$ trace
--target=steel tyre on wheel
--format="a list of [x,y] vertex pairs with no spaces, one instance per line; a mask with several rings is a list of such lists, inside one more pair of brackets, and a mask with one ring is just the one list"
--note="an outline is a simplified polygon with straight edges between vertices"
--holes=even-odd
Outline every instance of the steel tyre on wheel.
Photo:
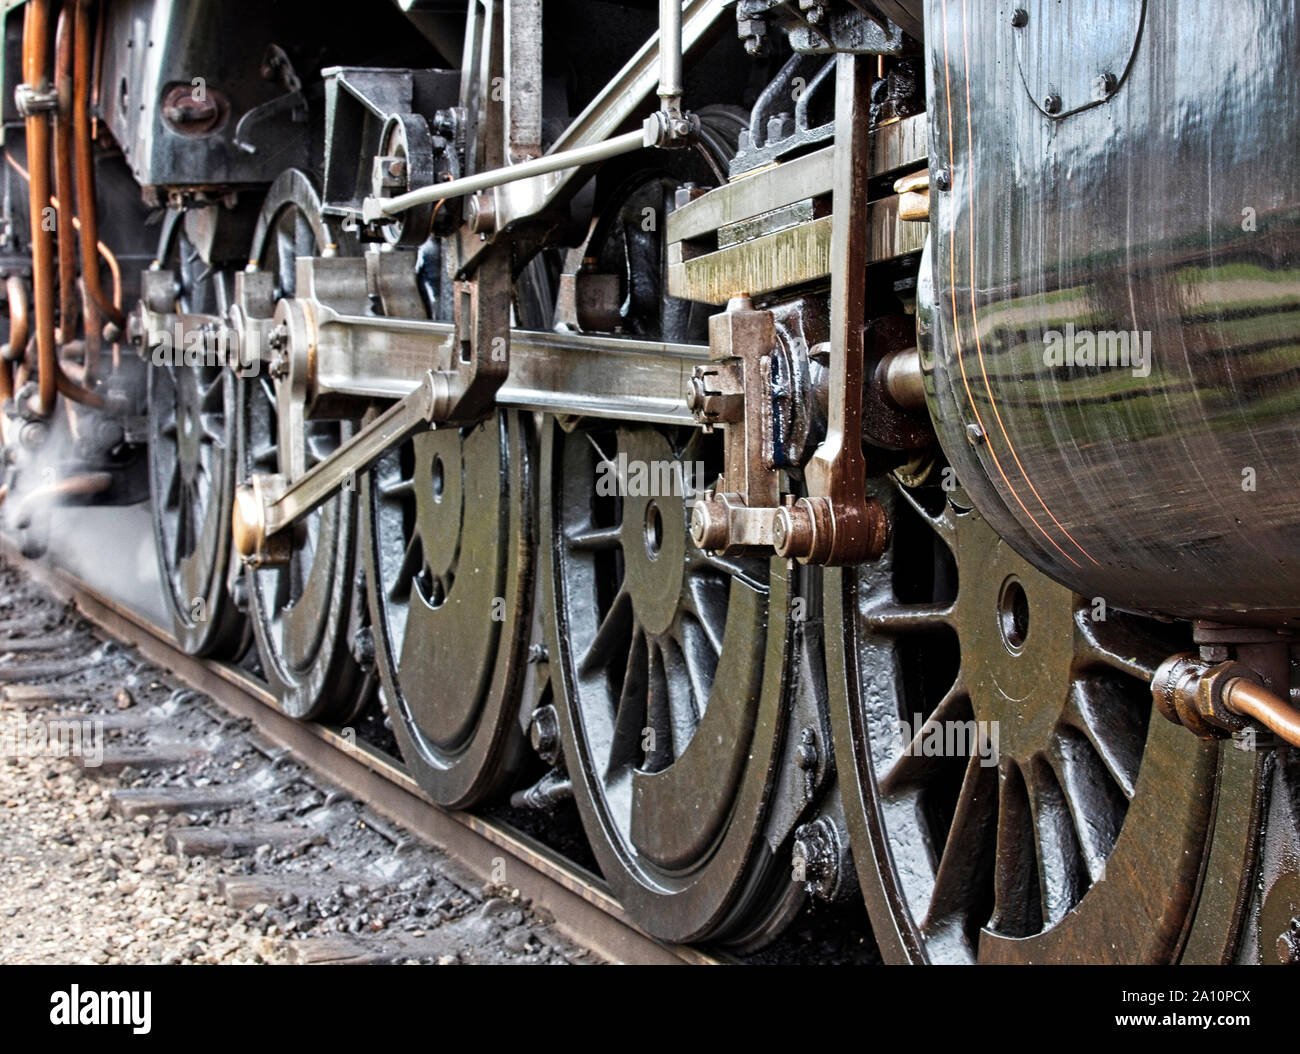
[[881,952],[894,961],[983,962],[1099,961],[1156,962],[1174,959],[1195,894],[1213,799],[1218,746],[1199,741],[1152,713],[1149,680],[1161,659],[1179,648],[1176,629],[1075,596],[1030,567],[965,504],[937,486],[912,490],[882,482],[877,489],[895,524],[892,547],[878,563],[829,571],[826,584],[827,661],[838,764],[859,875]]
[[[175,639],[188,654],[230,658],[247,643],[246,626],[230,592],[232,561],[229,527],[236,472],[235,405],[236,375],[223,364],[186,365],[178,360],[185,349],[175,346],[175,360],[149,366],[147,373],[151,515],[163,593]],[[205,264],[183,232],[180,213],[171,213],[166,222],[158,256],[172,270],[177,282],[176,310],[183,313],[216,314],[219,309],[218,285],[229,278]]]
[[581,815],[600,868],[634,921],[659,938],[680,941],[727,938],[764,912],[773,912],[791,890],[788,857],[765,837],[787,714],[792,626],[788,577],[780,560],[714,558],[691,545],[683,497],[618,494],[603,484],[619,462],[681,466],[699,461],[716,471],[717,439],[696,431],[629,425],[564,431],[552,422],[543,438],[541,528],[548,639],[564,755]]
[[[247,569],[249,612],[264,672],[284,711],[295,718],[346,721],[364,704],[370,682],[352,652],[357,634],[363,627],[365,600],[358,549],[356,493],[345,489],[293,527],[293,551],[287,565]],[[321,218],[319,197],[307,175],[289,169],[273,183],[259,219],[249,264],[276,275],[276,298],[294,295],[296,257],[317,255],[338,240]],[[239,383],[238,445],[241,479],[255,473],[301,473],[329,455],[353,432],[349,422],[308,419],[303,423],[302,465],[285,465],[277,438],[277,383],[263,363],[256,376],[242,376]]]
[[532,428],[528,416],[502,412],[474,426],[423,431],[384,456],[366,479],[362,497],[365,520],[364,544],[376,654],[391,722],[405,761],[420,785],[444,806],[466,808],[502,788],[521,761],[523,739],[519,716],[519,689],[525,664],[531,613],[534,518]]

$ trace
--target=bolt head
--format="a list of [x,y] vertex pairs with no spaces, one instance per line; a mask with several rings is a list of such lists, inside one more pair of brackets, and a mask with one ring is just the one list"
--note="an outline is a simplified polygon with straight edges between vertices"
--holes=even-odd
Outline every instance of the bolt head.
[[529,739],[532,746],[542,760],[548,764],[553,764],[558,760],[560,740],[559,735],[558,716],[553,705],[541,706],[533,712],[529,727]]
[[691,511],[690,532],[693,545],[702,550],[717,550],[726,546],[728,535],[728,523],[726,511],[714,500],[701,500],[694,504]]
[[1014,28],[1023,28],[1028,24],[1029,18],[1028,12],[1022,8],[1016,8],[1011,15],[1011,23]]
[[692,376],[688,383],[686,398],[687,407],[692,413],[696,413],[701,407],[704,396],[704,385],[699,377]]
[[1048,95],[1044,101],[1043,107],[1046,113],[1054,115],[1057,114],[1062,110],[1062,102],[1061,97],[1057,94],[1053,93]]

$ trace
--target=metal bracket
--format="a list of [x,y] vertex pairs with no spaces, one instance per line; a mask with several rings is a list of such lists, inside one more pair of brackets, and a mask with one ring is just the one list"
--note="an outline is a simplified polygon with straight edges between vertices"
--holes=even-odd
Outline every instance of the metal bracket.
[[687,397],[688,407],[707,430],[718,424],[725,425],[724,474],[719,493],[709,494],[692,507],[691,532],[694,543],[702,549],[734,554],[773,547],[773,528],[780,495],[780,476],[764,455],[766,433],[771,433],[763,418],[771,409],[763,394],[769,383],[770,356],[777,342],[772,311],[754,309],[749,297],[734,297],[725,311],[709,319],[710,363],[694,368]]
[[15,88],[14,95],[15,106],[20,116],[26,118],[42,113],[58,110],[58,91],[48,85],[43,88],[20,82]]
[[867,222],[870,146],[868,116],[871,64],[865,56],[842,54],[837,57],[833,197],[834,205],[831,244],[831,335],[827,435],[804,471],[810,494],[779,510],[773,535],[778,555],[816,564],[851,564],[878,557],[888,541],[889,522],[881,504],[866,497],[866,467],[862,450],[864,369],[865,277],[868,250],[861,233]]

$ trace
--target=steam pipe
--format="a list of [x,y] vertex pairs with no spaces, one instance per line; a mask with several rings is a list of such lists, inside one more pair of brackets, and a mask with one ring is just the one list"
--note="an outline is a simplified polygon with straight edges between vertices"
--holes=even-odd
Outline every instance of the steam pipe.
[[75,381],[60,367],[56,375],[56,384],[58,392],[74,402],[95,409],[104,409],[109,405],[103,396]]
[[[52,235],[41,220],[50,202],[50,129],[47,111],[29,109],[25,121],[29,174],[29,210],[33,263],[33,278],[38,359],[38,412],[45,417],[52,412],[56,398],[57,362],[54,334],[54,286],[55,278]],[[30,0],[24,12],[23,47],[24,81],[29,90],[38,94],[48,92],[48,72],[46,66],[49,19],[49,0]]]
[[1300,747],[1300,712],[1262,684],[1258,673],[1240,662],[1228,661],[1212,664],[1191,653],[1177,653],[1161,663],[1152,679],[1152,700],[1156,710],[1173,723],[1182,725],[1203,738],[1215,738],[1239,729],[1244,725],[1244,718],[1251,718],[1294,746]]
[[61,342],[69,341],[75,332],[78,310],[77,299],[77,253],[76,232],[72,217],[74,197],[72,161],[73,53],[73,23],[75,19],[75,6],[67,5],[60,10],[56,32],[55,88],[58,100],[54,132],[54,184],[57,201],[57,237],[60,304],[59,319],[59,334]]
[[10,316],[10,339],[5,348],[3,357],[10,362],[21,362],[25,355],[30,333],[29,311],[25,285],[19,275],[9,275],[6,284],[6,291]]
[[21,278],[12,274],[7,280],[6,285],[10,319],[10,340],[0,351],[0,397],[0,403],[12,399],[15,389],[13,362],[20,362],[27,346],[29,328],[26,290]]
[[1283,700],[1260,685],[1246,678],[1238,677],[1228,681],[1224,688],[1224,703],[1232,711],[1255,720],[1294,746],[1300,747],[1300,713]]
[[[101,282],[98,253],[97,205],[89,107],[91,84],[93,0],[77,0],[74,40],[73,111],[77,200],[77,212],[80,220],[81,254],[84,263],[83,280],[88,298],[102,316],[119,328],[125,328],[125,318],[119,306],[106,298]],[[88,311],[88,332],[91,322]]]
[[13,515],[14,524],[20,528],[30,524],[31,511],[34,506],[48,499],[73,496],[88,496],[104,492],[111,487],[113,480],[112,474],[105,472],[94,472],[64,478],[55,482],[36,487],[24,495]]

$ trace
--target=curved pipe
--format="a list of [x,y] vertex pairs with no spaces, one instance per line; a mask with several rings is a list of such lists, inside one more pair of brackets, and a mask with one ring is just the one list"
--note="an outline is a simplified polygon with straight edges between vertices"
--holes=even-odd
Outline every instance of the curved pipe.
[[14,362],[21,362],[27,345],[29,331],[28,308],[26,290],[21,278],[16,275],[10,275],[5,284],[10,320],[10,341],[1,349],[3,361],[0,365],[0,402],[8,402],[16,389],[14,378]]
[[92,46],[91,34],[93,0],[78,0],[74,31],[73,121],[78,216],[80,221],[82,259],[85,263],[83,279],[88,298],[102,316],[121,329],[126,325],[120,306],[105,298],[98,263],[98,240],[97,205],[89,105],[92,88],[91,80]]
[[32,508],[41,502],[64,497],[94,495],[108,490],[113,481],[112,474],[105,472],[96,472],[82,475],[70,476],[52,483],[40,486],[23,495],[13,515],[14,524],[21,528],[29,525]]
[[[56,396],[57,368],[54,327],[54,266],[52,233],[43,222],[44,212],[50,201],[50,130],[48,112],[37,112],[25,117],[27,158],[29,169],[29,216],[31,232],[36,333],[38,354],[38,412],[47,416],[53,409]],[[25,83],[38,91],[48,90],[46,47],[49,23],[49,0],[29,0],[24,15],[23,42],[23,67]]]
[[59,334],[61,342],[66,343],[75,333],[78,310],[77,283],[78,266],[76,233],[72,213],[74,201],[72,161],[73,51],[73,25],[76,8],[68,4],[60,11],[57,22],[56,41],[55,86],[58,99],[54,131],[54,185],[56,198],[59,289],[60,300],[59,319]]
[[30,334],[30,316],[26,288],[21,277],[12,274],[6,281],[6,291],[10,316],[10,337],[5,358],[11,362],[22,362],[25,356]]
[[56,375],[56,384],[58,392],[74,402],[95,409],[103,409],[107,407],[107,402],[101,395],[78,383],[67,375],[61,365]]
[[1225,685],[1223,699],[1225,705],[1236,713],[1252,718],[1279,736],[1293,746],[1300,747],[1300,713],[1288,703],[1263,687],[1245,678],[1234,678]]

